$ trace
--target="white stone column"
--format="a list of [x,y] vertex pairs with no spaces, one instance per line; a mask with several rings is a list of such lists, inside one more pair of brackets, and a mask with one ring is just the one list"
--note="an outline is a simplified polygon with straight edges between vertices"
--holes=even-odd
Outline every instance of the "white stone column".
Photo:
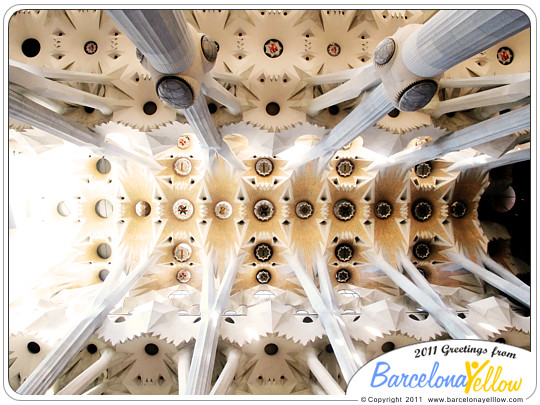
[[116,352],[110,349],[106,349],[98,360],[80,374],[61,390],[56,395],[78,395],[94,380],[107,369]]
[[337,72],[331,73],[322,78],[318,76],[313,77],[310,81],[311,85],[325,84],[334,82],[337,79],[345,82],[320,96],[308,101],[306,105],[306,111],[308,115],[313,116],[319,113],[323,109],[357,97],[364,91],[368,90],[380,84],[380,77],[374,66],[370,64],[360,68],[350,69],[344,72]]
[[182,72],[191,65],[198,50],[193,42],[188,25],[181,10],[165,10],[145,9],[141,10],[129,9],[106,10],[109,15],[118,25],[123,32],[135,45],[157,71],[166,74],[174,74]]
[[185,116],[202,146],[215,151],[233,167],[240,170],[244,170],[245,166],[242,162],[222,139],[212,119],[206,103],[206,99],[203,95],[199,95],[192,106],[182,111]]
[[312,394],[317,395],[327,395],[326,391],[318,384],[315,382],[310,382],[310,388],[312,392]]
[[438,305],[438,309],[435,308],[431,311],[427,310],[439,324],[444,327],[453,338],[460,339],[481,339],[457,314],[454,310],[447,306],[425,278],[408,258],[402,253],[400,260],[401,264],[405,270],[419,289],[426,294]]
[[531,299],[530,294],[530,289],[522,288],[502,278],[474,262],[472,261],[464,255],[455,251],[448,251],[444,254],[455,263],[461,266],[494,287],[511,296],[525,305],[529,308]]
[[99,302],[95,301],[93,306],[84,317],[69,333],[45,358],[19,388],[16,393],[23,395],[42,395],[50,388],[74,356],[78,354],[87,341],[91,336],[102,324],[104,320],[110,312],[115,306],[144,274],[158,262],[158,255],[154,255],[149,258],[140,264],[106,297],[101,298]]
[[100,154],[104,145],[104,137],[96,133],[90,129],[48,109],[25,97],[9,88],[9,116],[26,124],[30,125],[47,132],[63,140],[74,144],[78,146],[90,148],[95,154]]
[[428,293],[423,289],[416,285],[391,265],[379,254],[368,254],[371,263],[385,273],[398,287],[402,289],[413,299],[419,304],[442,326],[443,326],[452,337],[458,339],[478,339],[478,337],[461,319],[454,316],[445,305],[441,306],[439,302],[432,297],[434,292]]
[[443,156],[453,151],[463,150],[469,148],[488,142],[493,141],[505,136],[524,130],[529,129],[531,124],[530,109],[530,104],[523,107],[478,123],[440,138],[434,141],[409,149],[407,149],[392,156],[385,162],[375,163],[370,167],[373,169],[381,169],[385,167],[396,165],[405,164],[410,167],[422,162],[429,161]]
[[[294,169],[314,159],[332,154],[358,137],[362,135],[362,132],[369,128],[395,108],[389,100],[382,83],[374,89],[364,93],[362,100],[358,106],[350,113],[317,144],[302,156],[295,160],[291,160],[287,165],[287,169]],[[384,142],[383,138],[380,142]]]
[[484,265],[497,275],[515,285],[520,288],[521,288],[530,293],[530,287],[522,281],[509,270],[504,267],[492,259],[487,255],[482,252],[479,255],[479,256]]
[[513,150],[506,153],[499,158],[495,158],[484,154],[465,159],[458,161],[448,168],[447,171],[463,171],[474,168],[480,168],[487,171],[497,167],[504,166],[525,161],[530,160],[530,143],[526,143],[518,146]]
[[178,390],[179,395],[184,395],[186,389],[189,372],[193,350],[192,346],[186,346],[179,351],[175,356],[175,358],[177,361]]
[[151,169],[158,169],[161,167],[155,160],[143,157],[128,150],[123,149],[118,146],[107,142],[106,136],[69,119],[45,107],[10,89],[9,90],[9,116],[26,124],[46,132],[67,142],[90,149],[96,155],[105,155],[122,159],[131,160]]
[[408,69],[413,73],[422,77],[436,77],[457,64],[483,51],[530,26],[529,18],[522,11],[515,9],[484,9],[478,10],[442,10],[438,12],[419,29],[406,40],[403,51],[403,60]]
[[[207,395],[210,391],[210,386],[214,365],[223,311],[228,302],[233,283],[238,269],[243,259],[243,255],[231,254],[229,257],[229,262],[217,294],[215,293],[214,284],[214,276],[213,271],[207,271],[203,274],[203,296],[201,299],[201,317],[200,326],[195,345],[186,388],[186,395]],[[205,287],[208,291],[204,291]],[[208,304],[204,303],[208,300]]]
[[226,351],[227,361],[216,382],[209,395],[225,395],[233,380],[239,367],[241,355],[241,351],[235,348],[228,348]]
[[107,388],[108,388],[108,384],[105,382],[102,383],[90,389],[82,394],[83,395],[102,395]]
[[345,393],[339,385],[334,379],[329,372],[319,360],[317,354],[313,348],[309,347],[304,352],[304,357],[307,364],[310,370],[324,390],[330,395],[344,395]]
[[288,255],[287,260],[301,284],[313,308],[317,313],[333,349],[344,379],[348,382],[355,373],[362,365],[354,347],[348,331],[344,323],[338,310],[335,309],[330,294],[331,287],[327,269],[321,255],[316,259],[318,263],[317,267],[321,284],[321,290],[325,291],[324,295],[326,299],[321,294],[318,290],[313,281],[296,257],[292,255]]

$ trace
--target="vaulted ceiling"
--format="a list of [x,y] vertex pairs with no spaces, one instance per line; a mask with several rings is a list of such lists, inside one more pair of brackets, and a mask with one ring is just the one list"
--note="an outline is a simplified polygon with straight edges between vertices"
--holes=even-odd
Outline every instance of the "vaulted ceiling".
[[[512,14],[507,36],[494,42],[451,49],[440,57],[449,67],[427,77],[409,71],[410,37],[422,35],[443,12],[465,25],[489,23],[497,15],[457,16],[449,10],[174,10],[159,11],[19,10],[9,19],[9,303],[9,385],[20,393],[91,394],[337,394],[345,392],[349,378],[362,364],[383,353],[416,342],[454,338],[492,339],[530,349],[530,30],[519,14]],[[182,70],[158,65],[177,51],[175,45],[186,47],[174,61]],[[54,377],[43,371],[52,351]],[[424,59],[435,58],[436,43]],[[340,336],[347,341],[343,348],[335,345]]]

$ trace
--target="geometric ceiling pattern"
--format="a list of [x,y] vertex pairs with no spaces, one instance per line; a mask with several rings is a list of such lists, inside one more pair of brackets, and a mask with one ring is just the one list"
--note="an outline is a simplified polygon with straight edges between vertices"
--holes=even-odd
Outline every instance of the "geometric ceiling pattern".
[[[500,12],[416,10],[19,10],[9,20],[9,386],[19,394],[91,395],[298,394],[344,394],[351,377],[362,365],[381,354],[417,342],[453,338],[491,340],[530,349],[530,250],[530,231],[518,231],[530,216],[530,30],[518,11],[502,10],[507,22],[497,40],[454,42],[421,39],[438,18],[453,22],[440,31],[490,26]],[[429,71],[436,54],[439,73],[420,75],[412,66]],[[410,62],[409,51],[418,53]]]

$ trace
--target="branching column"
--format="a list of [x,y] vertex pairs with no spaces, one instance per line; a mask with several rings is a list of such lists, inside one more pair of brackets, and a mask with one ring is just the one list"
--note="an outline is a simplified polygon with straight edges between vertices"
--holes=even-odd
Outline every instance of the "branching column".
[[193,43],[188,24],[181,10],[154,10],[150,9],[138,10],[115,9],[106,11],[149,61],[152,66],[161,73],[174,74],[184,71],[191,65],[195,57],[197,50]]
[[102,354],[100,358],[94,363],[80,374],[61,390],[56,395],[78,395],[94,380],[107,369],[115,353],[112,349],[107,349]]
[[226,352],[227,358],[227,362],[225,366],[221,372],[219,377],[211,391],[209,395],[225,395],[232,382],[235,375],[238,369],[240,362],[241,355],[241,351],[235,348],[229,348]]
[[503,292],[511,296],[525,305],[530,308],[530,289],[527,289],[519,287],[513,283],[506,280],[488,270],[474,262],[462,254],[454,251],[449,251],[444,253],[455,263],[461,266],[472,273]]
[[[344,378],[348,382],[354,374],[362,365],[353,345],[350,336],[340,315],[335,311],[331,302],[324,300],[311,278],[295,256],[289,255],[287,260],[301,284],[313,308],[317,313],[322,323],[335,354]],[[326,267],[321,261],[321,257],[319,257],[319,277],[322,277],[321,282],[321,288],[325,285],[324,272],[329,273]],[[326,283],[329,284],[329,278]]]
[[243,257],[242,255],[232,254],[224,276],[217,294],[215,292],[213,266],[206,260],[205,267],[207,268],[203,276],[203,296],[201,300],[201,324],[194,348],[193,356],[187,383],[186,395],[205,395],[209,393],[221,323],[223,310],[227,304],[235,277]]
[[505,136],[530,128],[530,105],[528,105],[502,115],[497,116],[455,132],[432,142],[406,150],[390,157],[387,162],[374,164],[373,168],[381,169],[386,166],[404,164],[411,167],[419,163],[435,159],[451,152],[465,149],[488,142],[493,141]]
[[[108,296],[103,298],[98,303],[97,300],[87,314],[56,347],[52,350],[18,389],[17,393],[24,395],[37,395],[44,394],[52,385],[57,379],[74,356],[77,355],[96,329],[100,327],[106,317],[115,306],[125,295],[136,282],[153,266],[157,263],[158,257],[159,256],[155,255],[138,265]],[[107,279],[103,286],[107,286]]]
[[412,282],[400,272],[387,262],[384,258],[379,255],[373,254],[368,254],[370,261],[387,275],[396,285],[402,289],[419,304],[442,326],[443,326],[452,337],[458,339],[478,339],[479,337],[462,321],[451,312],[445,305],[441,306],[440,302],[433,297],[433,292],[427,293]]

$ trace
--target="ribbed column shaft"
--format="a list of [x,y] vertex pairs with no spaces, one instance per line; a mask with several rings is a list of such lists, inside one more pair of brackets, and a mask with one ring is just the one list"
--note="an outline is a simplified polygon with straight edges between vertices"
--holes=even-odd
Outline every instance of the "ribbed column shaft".
[[[201,325],[197,337],[195,345],[186,388],[186,395],[207,395],[210,391],[210,384],[214,366],[218,339],[219,337],[222,314],[229,299],[232,286],[242,259],[244,255],[237,255],[231,257],[218,291],[209,310],[203,310],[201,306]],[[212,290],[214,281],[213,274],[207,272],[202,276],[210,279],[202,282],[207,289]],[[213,296],[213,292],[209,291],[209,296]]]
[[354,140],[388,113],[395,108],[390,102],[382,83],[375,88],[365,93],[360,104],[337,125],[331,131],[327,136],[296,161],[288,165],[289,168],[293,168],[298,167],[314,159],[333,153]]
[[381,257],[379,255],[369,254],[370,262],[376,266],[386,274],[396,285],[402,289],[413,299],[419,304],[442,326],[443,326],[452,337],[458,339],[474,339],[479,337],[459,319],[453,315],[446,306],[442,306],[433,298],[432,294],[427,293],[416,285]]
[[148,60],[151,66],[158,71],[165,74],[177,74],[188,68],[192,63],[196,54],[196,48],[191,35],[188,24],[181,10],[156,10],[148,9],[140,10],[117,9],[106,11]]
[[403,60],[407,68],[413,73],[422,77],[435,77],[459,63],[483,51],[530,26],[529,18],[522,11],[514,9],[500,10],[485,10],[441,10],[406,40],[403,49]]
[[499,158],[496,158],[485,155],[476,156],[459,161],[455,163],[447,169],[448,172],[453,171],[463,171],[475,168],[481,168],[486,171],[499,167],[530,160],[530,146],[528,145],[518,147],[517,149],[506,153]]
[[411,167],[419,163],[435,159],[443,156],[450,152],[462,150],[469,148],[507,136],[530,128],[530,104],[515,110],[511,111],[506,114],[497,116],[470,126],[446,136],[442,137],[437,140],[423,145],[414,149],[406,150],[391,157],[386,165],[406,164]]
[[474,262],[469,259],[460,253],[449,251],[445,253],[454,263],[458,264],[491,285],[511,296],[525,305],[530,308],[530,292],[523,288],[521,288],[510,282],[502,278]]
[[88,147],[98,154],[104,144],[104,138],[90,129],[48,109],[10,89],[9,90],[9,116],[26,124],[42,130],[78,146]]

